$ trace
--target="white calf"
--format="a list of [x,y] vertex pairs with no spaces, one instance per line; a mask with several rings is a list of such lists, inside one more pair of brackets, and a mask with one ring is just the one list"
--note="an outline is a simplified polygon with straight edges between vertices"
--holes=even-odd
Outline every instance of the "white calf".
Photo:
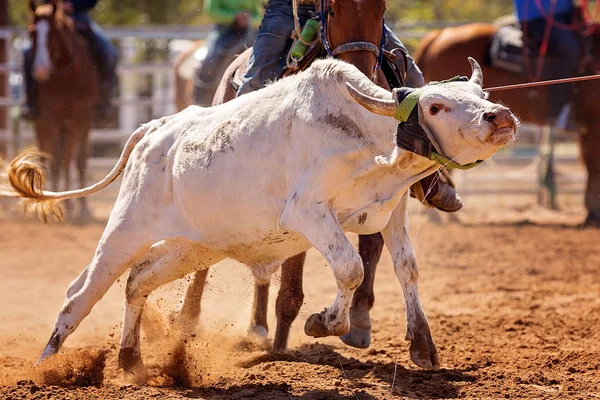
[[[87,188],[59,193],[40,191],[40,170],[26,153],[13,162],[9,171],[13,190],[47,215],[54,209],[52,202],[87,195],[105,187],[124,170],[120,192],[92,262],[68,288],[67,297],[41,360],[55,353],[119,276],[129,269],[126,291],[126,304],[119,361],[122,368],[141,377],[146,376],[140,353],[139,331],[141,315],[147,296],[159,286],[216,263],[228,257],[249,265],[258,280],[268,281],[280,262],[313,246],[322,253],[333,270],[338,287],[337,298],[327,310],[310,316],[306,331],[313,336],[343,335],[349,328],[348,310],[354,292],[364,276],[360,257],[343,232],[370,234],[382,231],[404,293],[407,309],[407,336],[424,347],[433,346],[417,288],[418,269],[407,232],[406,193],[410,185],[439,168],[435,161],[395,147],[398,122],[392,117],[398,106],[396,96],[372,83],[353,66],[337,60],[318,61],[304,73],[287,78],[261,90],[212,108],[190,107],[180,113],[147,123],[131,136],[117,165],[105,179]],[[421,124],[438,150],[457,163],[468,163],[487,158],[514,139],[517,121],[507,108],[488,102],[481,87],[481,69],[473,60],[474,72],[469,82],[455,82],[423,87],[417,104]]]

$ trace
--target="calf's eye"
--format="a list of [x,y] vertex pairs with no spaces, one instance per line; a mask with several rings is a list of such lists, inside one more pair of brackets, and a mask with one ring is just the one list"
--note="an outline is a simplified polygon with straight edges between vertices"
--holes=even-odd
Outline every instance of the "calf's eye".
[[441,106],[436,104],[433,104],[429,109],[429,111],[430,115],[434,116],[438,114],[441,109]]

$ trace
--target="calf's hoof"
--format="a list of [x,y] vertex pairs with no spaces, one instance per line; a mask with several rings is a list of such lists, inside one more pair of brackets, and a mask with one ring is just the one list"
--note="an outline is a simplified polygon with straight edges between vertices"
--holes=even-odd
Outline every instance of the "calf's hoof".
[[322,311],[324,312],[312,314],[306,321],[304,330],[306,335],[311,336],[317,338],[331,336],[340,336],[347,333],[349,329],[349,325],[341,325],[332,329],[327,328],[325,324],[325,319],[326,311]]
[[132,349],[126,348],[122,348],[119,353],[118,365],[124,372],[125,378],[132,383],[139,384],[145,384],[148,378],[148,370],[144,365],[140,356],[139,353]]
[[349,332],[344,335],[340,336],[340,340],[347,345],[352,347],[364,349],[370,347],[371,335],[370,337],[371,329],[369,328],[360,328],[351,326]]
[[418,335],[411,341],[410,350],[410,357],[414,364],[424,369],[440,369],[440,364],[439,357],[434,343],[430,336]]

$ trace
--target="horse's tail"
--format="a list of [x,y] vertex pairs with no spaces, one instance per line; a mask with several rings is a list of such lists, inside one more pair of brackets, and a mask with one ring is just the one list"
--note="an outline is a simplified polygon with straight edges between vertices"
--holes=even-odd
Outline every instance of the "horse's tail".
[[86,196],[101,190],[117,179],[124,169],[135,146],[146,134],[150,130],[147,124],[136,130],[129,138],[115,166],[102,180],[85,188],[61,192],[54,192],[42,190],[45,180],[45,174],[40,158],[46,155],[35,148],[26,150],[11,162],[8,171],[8,179],[10,183],[10,188],[0,191],[0,196],[18,198],[23,200],[26,209],[36,212],[45,222],[50,216],[57,220],[62,220],[62,200]]
[[442,30],[434,30],[425,35],[423,39],[420,42],[414,54],[415,62],[424,73],[427,69],[426,60],[428,57],[429,50],[434,41],[435,41],[442,32]]

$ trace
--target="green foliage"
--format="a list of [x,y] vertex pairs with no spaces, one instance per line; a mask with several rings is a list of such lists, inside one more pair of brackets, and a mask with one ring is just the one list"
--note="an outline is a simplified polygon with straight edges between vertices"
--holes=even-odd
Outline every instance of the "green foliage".
[[[100,0],[93,14],[95,19],[102,25],[124,25],[135,26],[143,24],[199,24],[211,22],[202,14],[203,0]],[[496,18],[513,12],[512,0],[387,0],[390,17],[400,22],[405,21],[491,21]],[[27,18],[29,0],[9,0],[9,12],[12,23],[23,26]],[[590,0],[590,9],[594,8],[595,2]]]
[[498,0],[490,1],[480,0],[476,1],[454,0],[396,0],[387,2],[390,14],[396,19],[400,21],[446,21],[450,20],[455,21],[490,21],[500,16],[512,13],[513,9],[512,0]]

